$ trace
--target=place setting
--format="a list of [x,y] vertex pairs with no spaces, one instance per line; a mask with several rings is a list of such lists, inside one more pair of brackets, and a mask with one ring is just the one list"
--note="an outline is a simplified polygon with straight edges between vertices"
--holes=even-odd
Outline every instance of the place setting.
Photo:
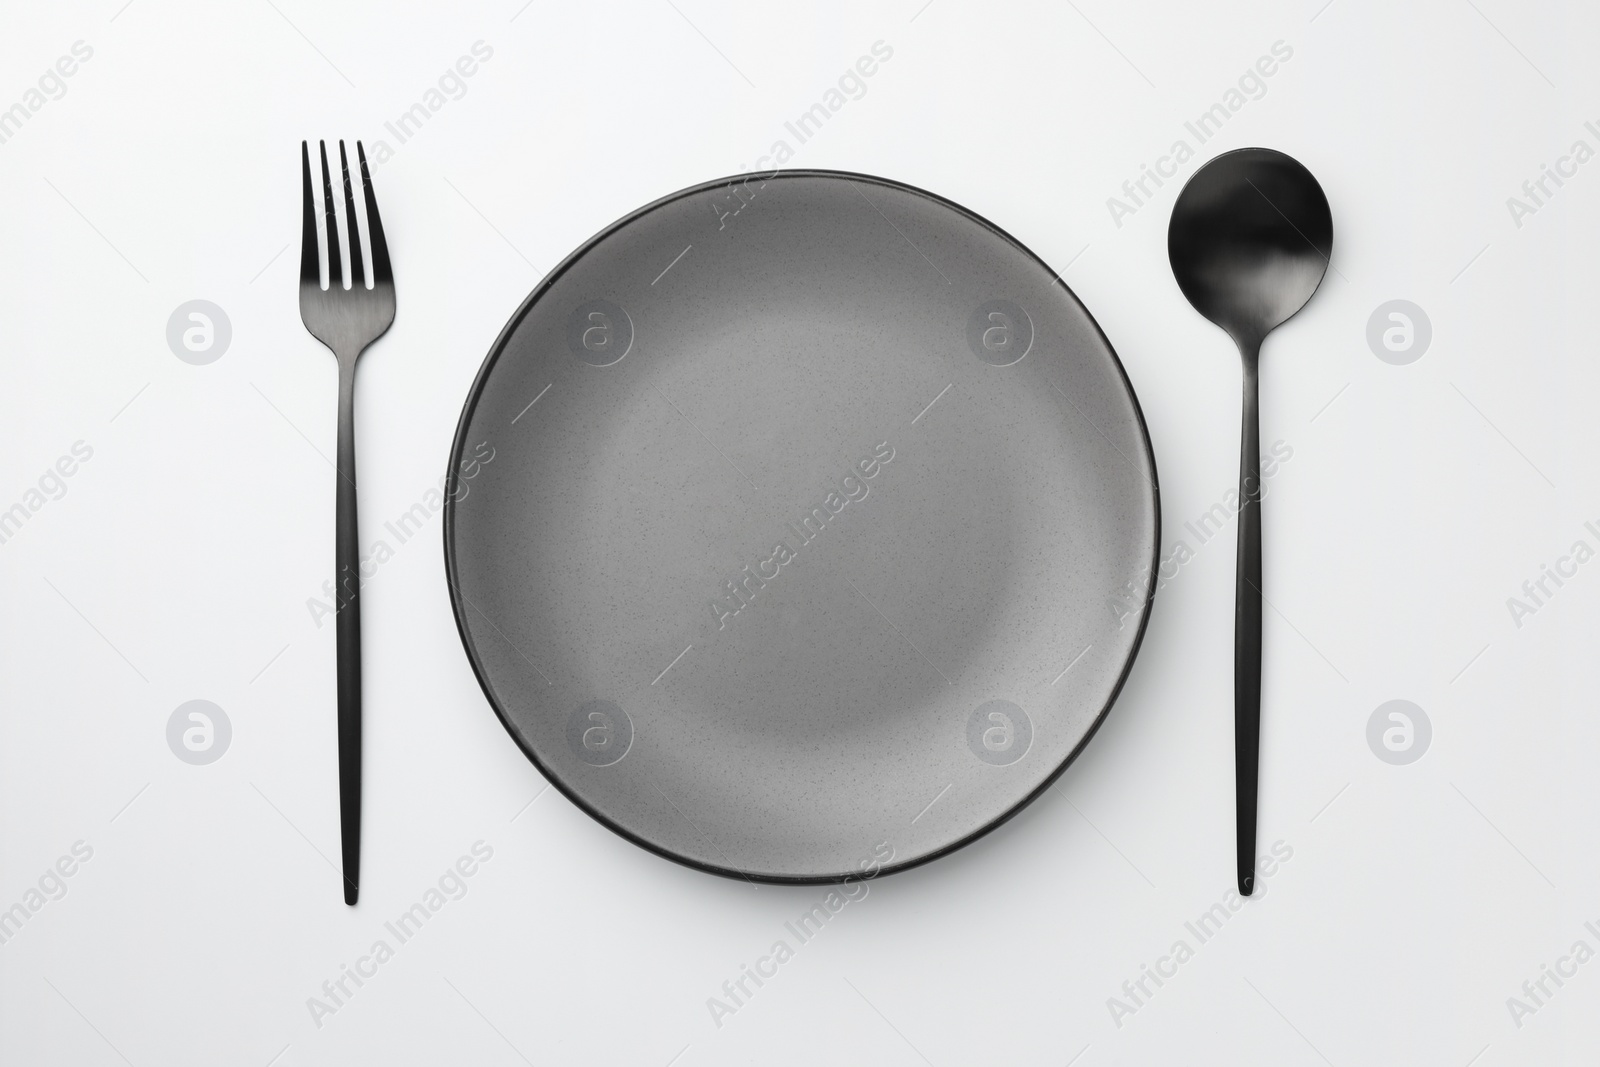
[[[443,546],[448,593],[464,655],[509,739],[570,802],[635,845],[700,871],[759,883],[826,884],[876,877],[926,864],[980,838],[1019,812],[1068,770],[1106,720],[1133,668],[1154,603],[1161,538],[1159,475],[1145,416],[1111,340],[1062,278],[1019,239],[955,202],[891,178],[833,170],[781,169],[700,183],[643,205],[574,249],[513,310],[467,390],[445,470],[476,477],[472,494],[445,493]],[[1258,395],[1263,341],[1312,298],[1332,255],[1332,215],[1316,178],[1289,155],[1256,147],[1221,154],[1195,171],[1172,207],[1167,271],[1184,297],[1239,346],[1243,383],[1234,674],[1237,887],[1253,892],[1261,704],[1262,556]],[[361,883],[362,733],[363,707],[355,395],[361,353],[405,324],[405,263],[391,265],[381,216],[362,143],[302,143],[301,320],[334,355],[339,369],[334,564],[338,589],[336,715],[343,900],[357,905]]]
[[[10,656],[0,980],[0,1063],[237,1064],[904,1064],[1565,1063],[1600,1045],[1600,926],[1582,834],[1600,799],[1584,758],[1600,744],[1585,638],[1600,622],[1600,476],[1587,459],[1586,246],[1600,212],[1600,118],[1569,109],[1600,9],[1357,5],[963,5],[942,0],[798,10],[695,3],[474,4],[400,10],[286,1],[213,10],[119,1],[18,7],[0,156],[9,193],[10,487],[0,509]],[[1452,961],[1434,990],[1372,960]]]

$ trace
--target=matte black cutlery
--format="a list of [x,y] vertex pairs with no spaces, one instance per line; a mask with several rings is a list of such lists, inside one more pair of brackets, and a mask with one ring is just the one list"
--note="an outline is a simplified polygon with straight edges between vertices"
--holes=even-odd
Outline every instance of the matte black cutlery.
[[359,891],[361,801],[361,657],[359,591],[360,581],[353,400],[357,358],[391,326],[395,312],[395,291],[387,247],[362,144],[357,148],[372,265],[372,286],[366,284],[356,204],[343,141],[339,146],[348,237],[348,271],[341,271],[340,239],[325,144],[319,141],[329,285],[323,289],[319,261],[317,215],[308,146],[302,141],[303,223],[299,301],[303,324],[336,356],[339,371],[336,521],[336,583],[341,603],[336,618],[337,660],[337,697],[342,863],[345,903],[355,905]]
[[1270,149],[1248,148],[1225,153],[1206,164],[1188,181],[1175,203],[1169,229],[1169,259],[1178,283],[1191,305],[1232,337],[1242,358],[1244,395],[1241,443],[1235,637],[1235,697],[1237,878],[1240,894],[1248,896],[1253,890],[1258,793],[1262,624],[1261,499],[1258,394],[1260,348],[1267,334],[1302,308],[1318,288],[1329,265],[1333,239],[1331,213],[1323,190],[1308,170],[1293,158]]

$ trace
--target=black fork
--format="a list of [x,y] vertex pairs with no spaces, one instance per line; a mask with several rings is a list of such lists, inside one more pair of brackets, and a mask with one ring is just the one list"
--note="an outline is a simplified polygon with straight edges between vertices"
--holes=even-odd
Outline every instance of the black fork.
[[372,287],[366,284],[352,183],[343,141],[339,145],[346,218],[349,230],[349,271],[342,271],[339,235],[325,143],[319,141],[329,284],[325,290],[320,281],[317,216],[307,142],[302,141],[303,223],[299,301],[303,323],[336,357],[339,371],[336,524],[336,578],[337,696],[342,858],[345,903],[354,906],[359,894],[361,804],[361,655],[359,593],[360,579],[353,401],[356,365],[359,355],[391,326],[395,311],[395,292],[388,251],[362,145],[357,146],[372,264]]

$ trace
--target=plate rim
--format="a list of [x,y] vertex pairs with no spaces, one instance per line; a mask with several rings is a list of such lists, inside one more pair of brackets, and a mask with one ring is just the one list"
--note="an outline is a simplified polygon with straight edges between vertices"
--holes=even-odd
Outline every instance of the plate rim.
[[[677,853],[638,834],[601,813],[552,771],[522,738],[495,695],[469,630],[459,583],[455,538],[456,499],[446,492],[442,525],[446,578],[453,618],[471,669],[491,709],[516,746],[552,786],[595,821],[640,848],[693,870],[756,883],[795,886],[828,885],[871,879],[920,867],[968,846],[1006,823],[1032,804],[1074,763],[1100,729],[1126,684],[1142,646],[1157,591],[1155,577],[1160,561],[1162,517],[1159,475],[1146,418],[1122,360],[1090,310],[1044,260],[1003,228],[960,204],[914,185],[874,175],[834,169],[797,168],[776,170],[762,178],[762,184],[796,178],[824,178],[866,183],[910,194],[937,203],[984,228],[1053,275],[1055,285],[1082,311],[1104,346],[1132,404],[1145,459],[1149,466],[1154,532],[1148,582],[1138,612],[1140,622],[1111,691],[1081,740],[1039,784],[1015,804],[967,835],[907,861],[882,865],[867,874],[860,870],[818,875],[775,875],[704,862]],[[697,183],[661,197],[629,212],[584,241],[546,274],[513,313],[494,340],[469,389],[452,441],[446,477],[453,476],[466,454],[468,429],[489,377],[511,339],[532,308],[573,265],[606,238],[660,207],[716,188],[749,183],[761,174],[748,172]]]

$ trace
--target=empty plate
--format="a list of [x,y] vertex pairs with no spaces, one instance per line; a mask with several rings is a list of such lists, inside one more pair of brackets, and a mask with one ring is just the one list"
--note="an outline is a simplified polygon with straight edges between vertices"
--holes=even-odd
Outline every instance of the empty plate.
[[1144,629],[1160,532],[1156,472],[1143,418],[1120,362],[1091,316],[1048,267],[1003,231],[953,203],[896,182],[842,172],[792,171],[694,186],[641,209],[585,244],[541,282],[496,340],[469,394],[451,456],[457,477],[444,528],[455,620],[491,706],[525,754],[577,805],[636,844],[700,869],[767,882],[824,882],[906,868],[953,850],[998,825],[1041,792],[1087,743],[1124,683]]

